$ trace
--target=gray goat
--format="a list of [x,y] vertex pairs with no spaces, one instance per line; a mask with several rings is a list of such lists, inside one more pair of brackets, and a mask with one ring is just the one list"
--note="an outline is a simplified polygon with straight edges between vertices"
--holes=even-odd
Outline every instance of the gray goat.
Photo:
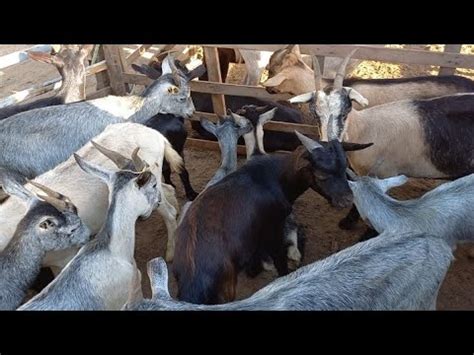
[[[206,185],[203,191],[223,179],[223,178],[237,169],[237,143],[239,138],[252,130],[251,125],[247,122],[240,121],[238,122],[234,120],[233,116],[229,115],[220,118],[216,124],[205,118],[201,118],[200,123],[207,131],[215,136],[218,140],[221,153],[221,164],[220,166],[211,179]],[[178,222],[179,224],[189,208],[192,202],[193,201],[188,201],[183,206]]]
[[158,113],[168,113],[189,118],[194,112],[194,107],[190,94],[190,89],[188,81],[192,78],[179,73],[175,66],[173,58],[167,57],[163,64],[163,75],[148,87],[141,96],[130,96],[124,97],[112,96],[70,104],[40,108],[20,113],[0,121],[0,166],[12,171],[16,171],[30,179],[53,168],[67,158],[94,137],[102,132],[107,125],[122,122],[130,122],[143,123]]
[[47,252],[81,246],[90,240],[90,231],[78,216],[76,207],[72,204],[68,198],[37,183],[31,182],[47,195],[34,194],[28,190],[18,181],[14,175],[0,170],[0,181],[6,192],[19,197],[27,204],[28,209],[26,214],[19,223],[13,237],[4,250],[0,252],[0,310],[14,310],[19,306],[40,272],[42,261]]
[[474,242],[474,174],[469,175],[441,185],[427,193],[418,199],[399,201],[387,195],[386,192],[391,188],[402,185],[409,179],[404,175],[383,179],[379,179],[367,176],[358,177],[349,170],[350,176],[355,181],[348,181],[354,196],[354,203],[362,218],[379,233],[394,229],[401,231],[406,230],[415,231],[437,235],[444,239],[451,247],[455,247],[458,242]]
[[[137,155],[138,149],[131,155],[137,172],[130,170],[121,170],[114,172],[86,161],[75,154],[76,161],[83,170],[99,178],[106,183],[109,189],[109,207],[104,225],[94,239],[81,248],[77,255],[70,261],[56,279],[39,294],[23,305],[19,310],[109,310],[122,308],[132,294],[137,290],[136,297],[141,297],[140,273],[134,259],[135,233],[135,224],[138,217],[149,217],[160,201],[156,179],[147,166]],[[118,167],[122,167],[118,160],[114,160]],[[127,162],[127,168],[131,168],[131,162]],[[121,156],[119,160],[124,161],[125,157]]]
[[286,276],[279,278],[246,299],[219,305],[199,305],[178,301],[171,298],[168,289],[168,273],[166,264],[162,258],[153,259],[148,264],[148,273],[152,286],[153,298],[127,304],[123,309],[132,310],[420,310],[435,309],[438,291],[453,258],[451,248],[440,238],[423,233],[407,232],[403,233],[387,232],[378,237],[358,244],[332,255],[325,259],[303,267]]

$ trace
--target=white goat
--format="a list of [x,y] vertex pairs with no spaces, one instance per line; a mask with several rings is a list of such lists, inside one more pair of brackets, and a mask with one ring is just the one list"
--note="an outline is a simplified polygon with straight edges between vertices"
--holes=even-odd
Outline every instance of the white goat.
[[[135,171],[129,170],[131,166],[130,162],[125,165],[128,170],[112,171],[88,162],[74,154],[76,161],[84,171],[100,179],[109,187],[109,206],[104,224],[95,239],[83,246],[78,253],[66,266],[56,279],[51,283],[39,294],[23,305],[19,310],[120,310],[129,299],[131,294],[140,295],[134,291],[141,276],[134,259],[135,235],[135,223],[138,217],[148,217],[159,202],[160,196],[160,186],[148,166],[137,156],[138,148],[131,154],[135,167]],[[114,159],[115,163],[120,166],[125,157],[119,155],[121,159]]]
[[[73,156],[69,159],[51,170],[39,176],[34,180],[70,197],[71,201],[77,206],[81,218],[90,229],[92,234],[97,233],[104,223],[107,209],[107,186],[98,179],[91,179],[89,175],[82,171],[75,161]],[[181,157],[174,151],[165,137],[157,131],[136,123],[121,123],[108,126],[102,133],[95,137],[94,141],[125,156],[130,156],[135,147],[139,147],[141,156],[150,166],[157,180],[161,185],[161,170],[164,155],[174,171],[179,171],[182,161]],[[17,225],[26,212],[26,206],[18,197],[12,196],[0,206],[0,250],[3,250],[13,235]],[[174,239],[176,227],[177,204],[173,187],[167,185],[163,185],[164,194],[158,210],[163,217],[168,231],[168,242],[166,256],[166,260],[172,260],[174,252]],[[91,141],[80,149],[77,153],[91,161],[111,169],[116,169],[112,162],[94,148]],[[44,265],[53,267],[53,271],[57,273],[66,264],[78,249],[59,252],[49,253],[44,261]],[[27,188],[35,188],[27,184]],[[168,200],[175,204],[174,207]]]

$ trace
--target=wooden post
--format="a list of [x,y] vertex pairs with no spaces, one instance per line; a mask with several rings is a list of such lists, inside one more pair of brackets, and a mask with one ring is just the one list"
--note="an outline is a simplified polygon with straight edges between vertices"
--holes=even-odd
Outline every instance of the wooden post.
[[[204,47],[204,55],[209,81],[221,83],[222,79],[218,54],[218,51],[216,47]],[[224,95],[220,94],[213,94],[212,99],[214,113],[218,115],[226,115],[226,107],[224,97]]]
[[120,53],[120,45],[104,45],[104,54],[107,65],[110,82],[110,85],[114,94],[117,95],[126,95],[127,91],[127,88],[122,78],[122,74],[125,68],[125,63],[122,63],[123,57]]
[[[106,87],[109,87],[110,85],[109,75],[108,75],[107,71],[102,71],[104,72],[97,73],[95,77],[96,77],[96,89],[97,91],[101,90]],[[93,52],[93,56],[91,64],[92,65],[105,59],[103,47],[105,47],[102,45],[96,45]]]
[[[461,44],[446,44],[445,47],[444,52],[455,53],[460,53],[462,46]],[[438,74],[439,76],[446,75],[452,75],[455,73],[456,69],[457,68],[442,67],[441,66]]]

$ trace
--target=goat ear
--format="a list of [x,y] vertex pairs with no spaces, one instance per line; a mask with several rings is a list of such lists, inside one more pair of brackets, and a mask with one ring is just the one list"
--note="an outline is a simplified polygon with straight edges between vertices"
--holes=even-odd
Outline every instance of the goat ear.
[[301,94],[292,98],[288,99],[288,103],[289,102],[293,104],[302,103],[306,103],[312,100],[313,99],[315,95],[315,91],[312,91],[307,93]]
[[59,57],[57,55],[38,51],[29,51],[28,53],[28,57],[33,60],[49,64],[54,64],[52,65],[60,66],[64,65],[64,61]]
[[82,45],[80,51],[80,53],[83,58],[87,57],[92,50],[94,46],[95,45]]
[[355,143],[345,142],[341,142],[342,146],[345,151],[355,151],[364,149],[373,145],[375,143]]
[[195,78],[201,77],[206,71],[207,70],[205,66],[202,64],[200,65],[191,71],[186,75],[189,81],[193,80]]
[[27,182],[25,177],[20,174],[0,168],[0,184],[2,187],[3,191],[9,195],[15,196],[28,203],[32,199],[34,198],[33,194],[24,187],[24,184]]
[[404,175],[400,175],[398,176],[392,177],[384,179],[379,180],[378,183],[379,185],[385,192],[394,187],[400,186],[405,184],[408,180],[408,178]]
[[279,108],[275,107],[274,108],[264,113],[259,115],[259,123],[263,125],[265,123],[272,119],[273,119],[274,116],[276,111]]
[[351,100],[356,102],[363,107],[367,106],[369,104],[368,99],[367,99],[362,95],[354,89],[353,89],[349,87],[344,87],[348,93],[349,97]]
[[287,78],[285,74],[281,72],[263,82],[262,85],[266,87],[275,87],[281,85]]
[[163,258],[159,257],[149,261],[147,265],[147,273],[150,280],[152,291],[152,298],[163,297],[170,297],[168,286],[168,269],[166,263]]
[[301,56],[300,48],[299,45],[295,44],[296,45],[289,45],[287,48],[290,54],[291,53],[298,55],[296,56]]
[[82,170],[91,175],[93,175],[99,178],[104,182],[107,184],[112,180],[113,172],[106,169],[97,165],[88,162],[75,153],[73,155],[76,162]]
[[307,150],[303,147],[299,147],[301,148],[297,148],[297,151],[295,167],[296,171],[299,171],[306,168],[311,165],[309,158],[309,154]]
[[170,54],[168,54],[162,62],[162,75],[170,74],[172,73],[174,68],[175,68],[174,57]]
[[154,80],[158,79],[161,75],[161,73],[157,70],[148,65],[143,64],[141,65],[131,64],[132,68],[137,72],[145,75],[149,78]]
[[202,117],[201,116],[200,122],[202,127],[207,131],[212,134],[216,136],[216,125],[207,119]]

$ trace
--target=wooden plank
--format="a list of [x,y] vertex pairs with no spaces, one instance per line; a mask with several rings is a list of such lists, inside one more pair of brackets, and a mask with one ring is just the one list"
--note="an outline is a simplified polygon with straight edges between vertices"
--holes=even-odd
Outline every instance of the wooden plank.
[[35,96],[41,95],[48,92],[59,89],[61,86],[62,81],[61,78],[55,78],[55,79],[47,81],[41,84],[33,86],[27,89],[16,92],[13,94],[3,98],[0,101],[0,108],[10,106],[19,103],[28,99]]
[[105,61],[105,60],[102,61],[87,67],[86,70],[86,75],[91,75],[99,73],[107,70],[107,65]]
[[[204,55],[209,81],[217,82],[218,83],[222,83],[222,78],[220,69],[218,53],[217,48],[213,47],[204,47]],[[225,103],[224,96],[220,94],[215,94],[211,96],[215,114],[224,115],[226,111],[226,107]]]
[[126,57],[126,60],[129,65],[133,63],[133,62],[144,54],[149,48],[153,46],[154,45],[151,44],[147,45],[140,45],[136,50]]
[[[317,137],[319,136],[319,130],[317,126],[310,125],[304,124],[298,124],[285,122],[275,121],[268,121],[264,126],[264,130],[293,133],[296,129],[301,133],[311,135]],[[196,121],[200,121],[200,116],[205,117],[214,122],[217,122],[217,114],[196,111],[192,117],[188,120]]]
[[[300,45],[300,49],[303,54],[310,54],[324,56],[345,57],[353,48],[358,47],[359,49],[353,56],[354,59],[374,60],[395,63],[430,65],[455,68],[474,68],[474,55],[450,53],[434,52],[411,49],[387,48],[374,45]],[[286,45],[224,45],[216,44],[216,46],[225,48],[274,51],[286,47]]]
[[125,83],[122,78],[122,74],[124,71],[124,67],[122,61],[122,57],[120,53],[120,45],[103,45],[105,60],[107,64],[107,71],[109,75],[110,83],[112,90],[115,95],[126,95],[127,91]]
[[[293,96],[286,94],[269,94],[263,87],[259,87],[222,83],[217,83],[206,81],[199,81],[193,80],[190,84],[192,91],[214,94],[219,94],[241,96],[247,96],[254,97],[266,100],[276,101],[281,100],[286,100]],[[149,85],[154,81],[141,74],[123,74],[124,82],[140,85]]]
[[2,69],[13,65],[18,64],[29,59],[27,52],[31,50],[43,52],[47,52],[51,51],[51,45],[35,45],[25,50],[17,51],[0,57],[0,69]]
[[[193,138],[187,138],[187,139],[185,143],[185,148],[192,148],[208,150],[216,151],[220,152],[220,148],[218,142]],[[246,154],[246,147],[242,145],[237,145],[237,151],[238,155],[242,155],[245,156]]]
[[[101,72],[100,74],[96,75],[96,90],[101,90],[102,88],[109,87],[110,85],[109,73],[105,72]],[[96,64],[103,63],[104,63],[105,67],[105,69],[107,69],[107,65],[105,61],[104,49],[104,45],[97,45],[99,46],[96,57],[96,61],[100,61]],[[91,65],[93,66],[97,64]]]
[[[444,52],[447,53],[460,53],[462,46],[461,44],[446,44],[445,47]],[[446,75],[454,75],[456,70],[456,68],[444,67],[440,67],[439,73],[438,74],[439,76]]]
[[[51,91],[56,90],[60,88],[62,83],[61,77],[57,77],[41,84],[35,85],[27,89],[16,92],[13,94],[0,99],[0,108],[1,108],[19,103],[35,96],[38,96]],[[89,76],[106,70],[107,68],[105,61],[102,61],[86,68],[86,75]],[[109,92],[110,94],[110,87],[107,87]]]

